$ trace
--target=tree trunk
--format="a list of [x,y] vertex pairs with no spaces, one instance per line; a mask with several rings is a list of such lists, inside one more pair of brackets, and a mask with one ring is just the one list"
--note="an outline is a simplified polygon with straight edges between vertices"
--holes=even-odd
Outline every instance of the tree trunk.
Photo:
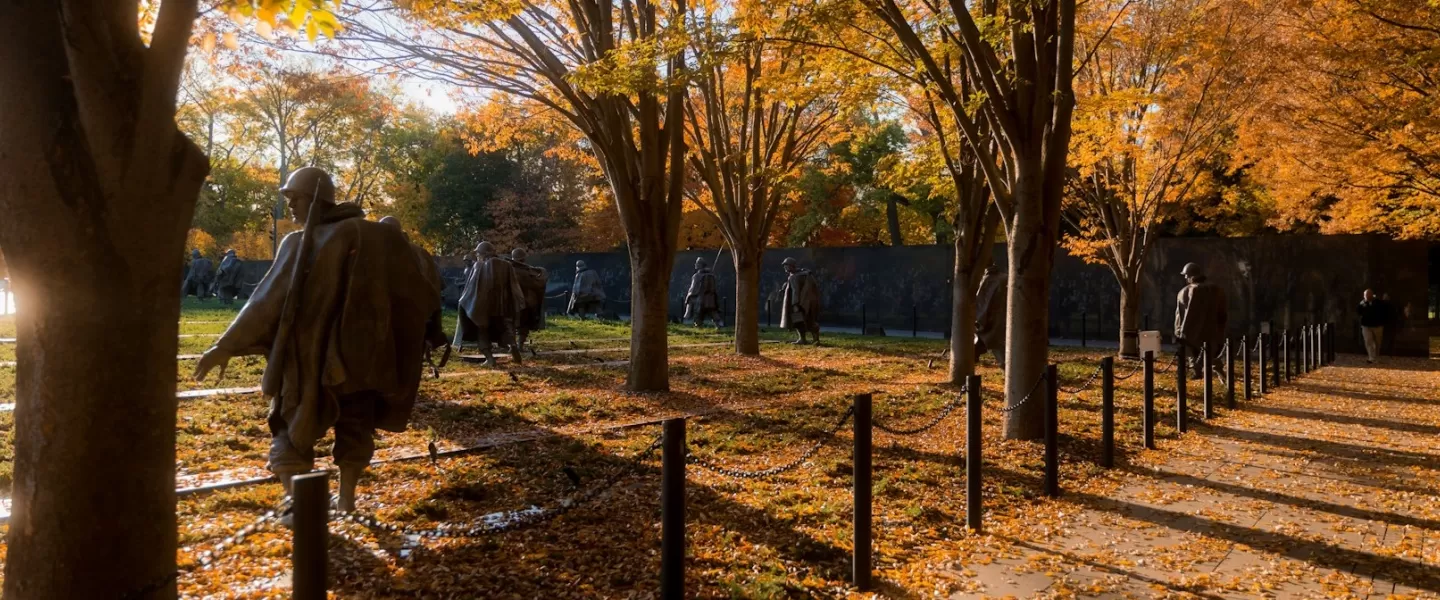
[[973,374],[978,357],[975,353],[974,339],[976,328],[976,290],[980,276],[962,255],[962,241],[957,241],[952,283],[952,320],[950,345],[949,382],[955,385],[963,385],[967,376]]
[[[4,590],[6,598],[115,598],[165,579],[175,566],[176,369],[179,261],[156,260],[156,256],[179,256],[184,236],[171,234],[173,249],[167,253],[106,261],[97,248],[69,247],[63,242],[9,245],[18,273],[17,282],[24,311],[18,318],[13,502]],[[73,265],[107,262],[106,273],[83,269],[68,276],[55,264],[63,261]],[[173,581],[147,597],[175,597]]]
[[1120,284],[1120,355],[1124,357],[1139,358],[1138,333],[1141,325],[1140,318],[1141,298],[1139,282],[1116,277]]
[[738,354],[756,356],[760,354],[759,343],[760,293],[760,267],[764,249],[762,244],[760,248],[736,249],[732,254],[736,274],[735,309],[734,329],[735,333],[735,349]]
[[992,257],[991,242],[999,225],[999,212],[984,202],[989,195],[981,188],[968,190],[968,194],[980,196],[963,199],[971,205],[969,211],[983,211],[983,216],[978,223],[961,224],[957,218],[954,246],[954,262],[952,278],[952,309],[951,356],[949,368],[949,380],[952,384],[962,385],[966,376],[973,374],[978,357],[974,351],[975,324],[978,305],[976,297],[985,266],[990,264]]
[[897,201],[896,195],[892,193],[887,193],[886,206],[887,227],[891,240],[891,245],[896,246],[903,246],[904,242],[899,220]]
[[668,359],[669,289],[674,253],[659,251],[644,252],[638,249],[635,239],[630,245],[631,274],[631,356],[627,382],[628,390],[640,392],[668,391]]
[[1050,281],[1058,222],[1048,224],[1038,166],[1029,174],[1022,164],[1014,195],[1016,210],[1007,246],[1009,291],[1007,308],[1006,405],[1013,406],[1029,396],[1022,406],[1007,414],[1005,439],[1031,440],[1043,437],[1044,396],[1047,392],[1043,383],[1039,384],[1048,364],[1048,313],[1050,294]]
[[0,245],[6,250],[23,313],[17,317],[15,456],[3,597],[13,599],[175,597],[176,521],[175,509],[176,360],[183,249],[196,198],[209,168],[202,152],[176,129],[173,99],[196,5],[177,0],[163,6],[149,47],[115,18],[135,18],[123,5],[78,7],[38,1],[0,3],[0,55],[26,59],[0,61],[0,133]]

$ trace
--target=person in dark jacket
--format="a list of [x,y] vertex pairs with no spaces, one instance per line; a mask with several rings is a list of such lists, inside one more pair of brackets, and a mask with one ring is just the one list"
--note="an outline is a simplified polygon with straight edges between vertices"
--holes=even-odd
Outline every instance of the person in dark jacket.
[[1190,367],[1196,379],[1204,377],[1201,348],[1203,344],[1212,366],[1218,367],[1218,357],[1224,343],[1228,324],[1227,300],[1224,290],[1216,284],[1210,283],[1197,264],[1188,262],[1181,270],[1188,284],[1177,296],[1177,309],[1174,329],[1178,342],[1185,345],[1192,358]]
[[1367,362],[1373,364],[1378,360],[1379,351],[1383,338],[1385,327],[1391,319],[1389,304],[1375,297],[1373,290],[1367,289],[1363,292],[1362,300],[1357,307],[1362,332],[1362,336],[1367,354]]

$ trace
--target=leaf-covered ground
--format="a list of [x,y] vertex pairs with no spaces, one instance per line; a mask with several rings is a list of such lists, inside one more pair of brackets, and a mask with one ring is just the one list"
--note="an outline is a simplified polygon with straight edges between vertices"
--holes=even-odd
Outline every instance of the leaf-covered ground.
[[[858,595],[848,584],[852,507],[849,427],[828,435],[855,393],[874,391],[876,420],[906,426],[925,423],[957,395],[941,381],[940,341],[831,336],[822,348],[766,345],[760,358],[734,357],[718,336],[683,326],[672,329],[672,391],[664,394],[622,394],[625,326],[557,319],[539,340],[543,353],[514,374],[455,363],[443,379],[425,381],[415,427],[403,434],[382,434],[380,458],[420,454],[432,438],[442,450],[488,444],[484,450],[446,458],[378,464],[363,483],[361,508],[387,523],[419,528],[475,522],[494,512],[556,505],[618,474],[630,473],[598,498],[546,524],[476,539],[422,540],[352,523],[333,523],[332,588],[337,597],[645,598],[654,596],[659,569],[659,460],[653,455],[632,469],[630,458],[656,439],[659,418],[690,413],[690,449],[709,461],[752,470],[788,462],[819,440],[827,443],[798,469],[763,480],[733,480],[692,466],[689,481],[689,589],[695,598],[778,598]],[[1038,443],[1001,441],[1001,375],[988,360],[979,369],[985,379],[986,535],[969,534],[964,525],[963,409],[919,437],[875,434],[875,529],[878,593],[888,597],[943,597],[964,593],[1067,596],[1082,589],[1126,591],[1138,597],[1195,594],[1248,597],[1204,578],[1203,565],[1237,553],[1238,540],[1179,533],[1166,522],[1116,521],[1108,531],[1169,533],[1176,542],[1140,559],[1106,547],[1101,522],[1115,503],[1180,502],[1186,494],[1151,483],[1159,469],[1180,470],[1187,461],[1252,458],[1215,431],[1246,419],[1274,428],[1287,417],[1258,411],[1323,378],[1375,380],[1382,371],[1327,371],[1181,438],[1173,433],[1173,375],[1157,376],[1161,451],[1140,449],[1140,376],[1117,383],[1119,468],[1108,472],[1095,466],[1099,453],[1098,389],[1061,397],[1062,500],[1039,499],[1042,456]],[[229,478],[261,474],[267,435],[258,395],[184,400],[179,417],[181,471],[185,473],[222,473]],[[290,544],[289,532],[272,526],[222,554],[213,567],[181,576],[180,587],[186,596],[259,598],[285,595]],[[280,500],[278,485],[265,484],[185,498],[180,502],[182,566],[247,524]],[[1065,388],[1088,381],[1102,352],[1056,348]],[[1128,588],[1108,579],[1078,580],[1086,559],[1109,578],[1139,560],[1166,575]],[[1440,487],[1431,468],[1412,471],[1421,491]],[[260,362],[222,385],[253,385]],[[1274,498],[1242,496],[1231,503],[1241,512]],[[207,319],[187,309],[185,332],[208,326]],[[1300,421],[1293,437],[1321,429]],[[1316,390],[1314,403],[1323,404],[1328,393]],[[1438,377],[1417,398],[1440,386]]]

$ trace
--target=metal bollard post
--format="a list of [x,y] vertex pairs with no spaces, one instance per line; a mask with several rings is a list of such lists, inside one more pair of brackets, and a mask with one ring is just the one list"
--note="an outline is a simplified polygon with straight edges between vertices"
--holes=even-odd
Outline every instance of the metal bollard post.
[[1232,410],[1236,408],[1235,353],[1234,340],[1232,339],[1227,342],[1225,361],[1226,363],[1226,374],[1225,376],[1227,388],[1226,399],[1226,408]]
[[1305,325],[1305,328],[1300,329],[1300,334],[1306,340],[1300,340],[1300,368],[1297,368],[1297,374],[1302,373],[1310,373],[1310,325]]
[[1213,403],[1213,388],[1212,384],[1213,378],[1211,358],[1208,347],[1208,343],[1202,343],[1202,355],[1201,359],[1204,376],[1202,385],[1203,403],[1203,413],[1204,419],[1208,420],[1214,418]]
[[918,308],[912,304],[912,338],[918,337]]
[[981,378],[977,375],[969,375],[967,379],[967,392],[966,401],[967,413],[966,442],[967,496],[966,501],[967,525],[970,530],[977,534],[981,533],[983,509],[982,498],[982,397]]
[[686,535],[685,528],[686,440],[686,420],[681,418],[667,420],[663,422],[661,503],[662,507],[662,532],[661,597],[665,600],[681,600],[685,597],[684,580]]
[[1145,449],[1156,449],[1154,437],[1155,423],[1154,396],[1154,351],[1145,351],[1143,362],[1143,412],[1142,416],[1143,426],[1143,441]]
[[867,335],[868,330],[867,315],[867,309],[866,304],[862,303],[861,310],[862,308],[862,320],[861,335]]
[[1205,371],[1205,383],[1201,385],[1200,391],[1204,396],[1205,419],[1214,419],[1215,415],[1214,402],[1214,387],[1211,383],[1214,378],[1214,374],[1211,370],[1215,365],[1210,363],[1210,342],[1206,342],[1200,345],[1200,351],[1205,354],[1200,357],[1200,368]]
[[1044,414],[1045,469],[1044,474],[1044,493],[1049,497],[1054,498],[1060,495],[1058,480],[1059,461],[1058,456],[1058,367],[1053,363],[1047,366],[1046,377],[1046,383],[1047,393]]
[[319,472],[296,476],[292,479],[294,532],[292,559],[292,598],[296,600],[324,600],[327,596],[329,489],[329,472]]
[[[767,328],[772,326],[772,308],[773,302],[767,296],[766,303],[766,326]],[[863,328],[862,331],[863,334]]]
[[1114,356],[1107,356],[1101,359],[1102,383],[1102,443],[1101,466],[1105,468],[1113,467],[1114,457]]
[[854,407],[853,494],[854,507],[853,524],[854,529],[853,582],[859,590],[867,590],[871,587],[872,550],[872,395],[867,393],[855,396]]
[[1257,335],[1258,359],[1258,394],[1263,397],[1267,392],[1267,386],[1268,372],[1266,347],[1269,341],[1264,333]]
[[1081,339],[1081,347],[1087,347],[1088,339],[1088,314],[1082,311],[1081,318],[1082,316]]
[[1176,399],[1176,426],[1178,433],[1184,434],[1187,430],[1187,411],[1188,397],[1187,381],[1188,373],[1187,354],[1185,345],[1182,343],[1177,346],[1176,371],[1177,394]]
[[[1273,369],[1273,386],[1278,389],[1283,383],[1281,376],[1281,366],[1278,353],[1276,355],[1276,359],[1272,361]],[[1278,352],[1281,347],[1276,340],[1272,339],[1271,342],[1272,345],[1271,352]]]
[[1243,361],[1243,386],[1244,400],[1249,403],[1252,399],[1252,361],[1250,347],[1248,340],[1248,336],[1241,336],[1241,350]]
[[1289,381],[1291,370],[1291,354],[1289,344],[1290,336],[1288,330],[1281,330],[1280,349],[1277,359],[1280,365],[1277,370],[1275,386],[1278,387],[1285,381]]
[[1312,371],[1317,370],[1323,365],[1323,325],[1317,324],[1313,327],[1311,349],[1312,347]]

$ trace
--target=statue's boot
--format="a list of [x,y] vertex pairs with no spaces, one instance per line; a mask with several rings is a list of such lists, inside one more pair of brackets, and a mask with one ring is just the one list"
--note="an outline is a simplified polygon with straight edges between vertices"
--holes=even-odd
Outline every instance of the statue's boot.
[[[281,484],[287,497],[292,495],[292,481],[294,477],[309,473],[310,469],[276,469],[274,474]],[[287,511],[280,516],[279,522],[284,526],[288,528],[293,528],[293,511]]]
[[341,466],[340,471],[340,485],[336,508],[342,513],[354,512],[358,482],[364,471],[364,467],[348,466]]

